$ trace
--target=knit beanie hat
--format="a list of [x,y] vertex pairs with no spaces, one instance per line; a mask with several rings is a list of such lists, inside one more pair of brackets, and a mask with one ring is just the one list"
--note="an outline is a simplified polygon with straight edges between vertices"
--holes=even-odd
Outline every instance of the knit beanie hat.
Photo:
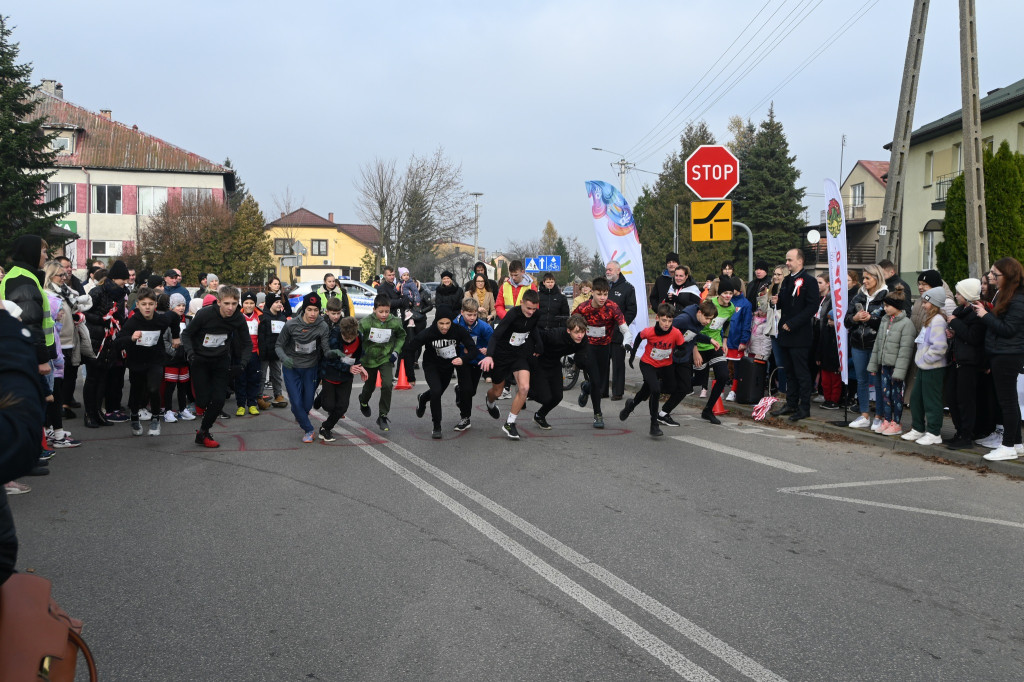
[[185,299],[183,295],[179,293],[175,293],[170,296],[169,305],[171,309],[179,305],[183,305],[186,303]]
[[957,283],[955,289],[968,303],[971,303],[980,300],[981,290],[981,283],[979,279],[973,278],[968,278]]
[[250,300],[256,303],[257,299],[256,295],[251,291],[246,291],[242,296],[240,302],[244,302]]
[[454,320],[454,315],[451,307],[447,305],[442,304],[435,307],[435,322],[442,319]]
[[318,311],[320,308],[320,301],[319,297],[316,293],[312,292],[303,297],[301,307],[300,305],[300,310],[304,313],[307,307],[315,307]]
[[451,271],[447,270],[444,270],[441,274],[442,279],[447,276],[448,277],[454,280],[454,275]]
[[409,273],[408,269],[404,267],[399,267],[398,270],[399,277],[401,277]]
[[160,287],[164,286],[164,280],[161,276],[153,274],[149,276],[146,281],[146,285],[150,288]]
[[208,294],[204,296],[202,303],[204,307],[211,305],[217,302],[217,297],[212,294]]
[[940,274],[937,270],[931,269],[933,270],[925,270],[920,273],[917,279],[918,282],[924,282],[932,288],[942,288],[942,279]]
[[128,268],[124,262],[120,260],[116,260],[110,268],[108,275],[109,279],[123,279],[127,280],[130,276]]
[[281,295],[274,293],[267,293],[264,302],[264,309],[269,310],[272,305],[276,302],[282,300]]
[[945,291],[940,282],[939,286],[930,289],[922,294],[922,300],[926,301],[937,307],[942,308],[944,305],[946,298]]

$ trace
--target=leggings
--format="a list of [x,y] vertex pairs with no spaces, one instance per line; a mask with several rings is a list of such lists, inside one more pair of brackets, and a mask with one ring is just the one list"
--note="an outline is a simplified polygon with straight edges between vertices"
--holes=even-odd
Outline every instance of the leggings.
[[1002,416],[1002,421],[1004,428],[1002,445],[1012,447],[1022,442],[1020,410],[1017,393],[1017,380],[1024,361],[1024,354],[991,354],[990,359],[991,373],[995,389],[996,400],[1001,408]]
[[93,359],[87,361],[87,372],[83,387],[83,402],[86,415],[96,418],[100,415],[102,398],[109,368],[104,364]]
[[161,403],[160,398],[160,393],[163,377],[163,365],[153,365],[129,370],[130,389],[128,406],[133,420],[137,420],[140,409],[150,403],[155,419],[159,412]]
[[46,425],[52,427],[55,431],[63,428],[62,420],[63,416],[63,407],[61,397],[63,394],[63,385],[64,379],[60,377],[53,377],[53,402],[46,403]]
[[705,411],[711,411],[727,385],[728,376],[728,363],[721,350],[710,349],[705,351],[699,351],[705,363],[701,368],[695,368],[698,385],[706,385],[708,376],[713,372],[714,383],[709,393]]
[[200,431],[207,432],[213,425],[223,409],[229,380],[229,368],[226,358],[208,359],[201,359],[197,357],[191,363],[191,378],[197,406],[204,410]]
[[641,394],[645,391],[650,393],[648,400],[652,423],[657,419],[659,412],[660,395],[664,392],[675,394],[674,365],[669,365],[662,367],[655,367],[641,361],[640,368],[644,383],[643,387],[634,400],[638,402],[641,398]]
[[59,397],[61,401],[62,405],[71,405],[74,401],[74,395],[78,377],[79,365],[72,365],[72,358],[74,349],[63,349],[62,352],[64,356],[64,378],[62,386],[62,393]]
[[543,418],[561,402],[564,396],[561,366],[545,368],[536,363],[531,363],[531,373],[530,392],[533,399],[541,403],[541,407],[535,412],[536,416]]
[[454,372],[457,376],[461,393],[460,417],[469,418],[471,413],[472,401],[469,392],[470,381],[465,365],[457,367],[449,364],[439,364],[429,363],[425,361],[422,367],[429,389],[431,418],[434,425],[440,425],[442,414],[441,397],[449,385]]
[[601,414],[601,397],[608,387],[609,371],[610,345],[596,345],[592,344],[587,348],[586,357],[586,372],[589,385],[589,392],[593,407],[593,411],[595,415]]
[[[901,422],[904,405],[904,393],[905,385],[904,380],[893,379],[894,366],[881,366],[879,373],[882,397],[881,401],[876,400],[876,412],[883,421]],[[880,403],[881,409],[878,409]]]

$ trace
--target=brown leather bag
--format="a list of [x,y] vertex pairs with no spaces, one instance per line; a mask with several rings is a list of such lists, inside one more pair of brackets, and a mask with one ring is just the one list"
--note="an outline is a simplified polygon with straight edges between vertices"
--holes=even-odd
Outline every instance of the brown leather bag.
[[98,679],[95,663],[91,652],[81,636],[82,622],[70,617],[51,597],[51,582],[38,576],[25,574],[13,574],[0,588],[0,681],[29,682],[36,680],[47,682],[73,682],[79,650],[84,654],[92,682]]

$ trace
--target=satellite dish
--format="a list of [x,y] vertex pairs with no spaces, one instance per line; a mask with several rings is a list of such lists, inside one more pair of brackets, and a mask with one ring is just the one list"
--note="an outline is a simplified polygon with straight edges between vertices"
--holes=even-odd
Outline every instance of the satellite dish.
[[821,238],[821,234],[817,229],[813,229],[808,231],[807,235],[807,239],[810,244],[814,245],[819,243]]

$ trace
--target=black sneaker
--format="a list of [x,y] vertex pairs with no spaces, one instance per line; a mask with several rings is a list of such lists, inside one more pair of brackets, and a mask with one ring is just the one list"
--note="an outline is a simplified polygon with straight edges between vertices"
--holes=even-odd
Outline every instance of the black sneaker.
[[107,420],[114,423],[121,423],[129,421],[129,417],[124,412],[120,411],[115,411],[111,412],[108,412],[104,415]]
[[319,430],[319,435],[320,439],[326,442],[333,442],[336,440],[334,436],[333,431],[326,428],[322,426]]
[[462,418],[454,428],[455,431],[460,432],[468,430],[471,426],[471,422],[470,418]]
[[593,422],[593,428],[598,429],[604,429],[605,426],[602,414],[595,414]]
[[660,437],[664,435],[657,421],[653,421],[650,427],[649,435],[652,437]]
[[585,407],[588,401],[590,388],[589,383],[585,381],[581,383],[581,387],[580,394],[578,398],[578,405],[581,407]]
[[634,409],[635,403],[633,398],[628,398],[630,399],[626,399],[623,409],[619,412],[619,419],[624,422],[629,416]]
[[230,415],[223,411],[222,410],[218,416],[219,419],[228,420],[231,418]]
[[972,449],[975,445],[972,439],[964,437],[954,437],[945,444],[947,449],[954,450]]
[[442,437],[442,433],[440,424],[434,424],[433,429],[431,434],[431,438],[435,440],[440,440]]
[[377,418],[376,423],[381,430],[385,432],[389,431],[389,421],[387,417],[382,415]]
[[425,391],[427,392],[420,393],[417,398],[418,403],[415,412],[417,418],[422,418],[425,414],[427,403],[429,399],[429,391]]
[[499,410],[496,405],[497,404],[485,404],[488,413],[491,417],[495,419],[499,419],[500,415]]
[[830,401],[826,401],[819,406],[823,409],[830,410],[836,410],[840,409],[840,405],[838,403]]
[[361,414],[365,417],[371,417],[371,412],[370,408],[367,403],[359,402],[359,407]]
[[143,436],[143,428],[140,420],[134,418],[130,423],[131,432],[133,436]]
[[50,460],[55,456],[56,452],[55,450],[43,450],[39,456],[38,460],[42,463],[46,463]]
[[538,414],[534,414],[533,418],[535,422],[541,429],[548,430],[552,428],[550,424],[546,421],[545,417]]
[[519,440],[520,438],[514,423],[510,423],[506,422],[501,428],[508,438],[514,440]]
[[721,421],[717,417],[711,410],[705,410],[701,413],[701,417],[711,423],[711,424],[720,425]]
[[681,425],[673,419],[670,414],[667,414],[663,416],[659,415],[657,419],[660,425],[664,425],[676,427]]

